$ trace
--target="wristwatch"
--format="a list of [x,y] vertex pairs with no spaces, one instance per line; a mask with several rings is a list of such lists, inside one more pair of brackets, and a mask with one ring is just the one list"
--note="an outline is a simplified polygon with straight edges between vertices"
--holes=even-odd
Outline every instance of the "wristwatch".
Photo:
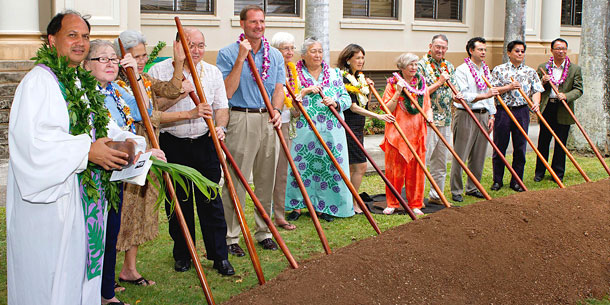
[[227,132],[227,128],[224,126],[220,126],[220,127],[226,135]]

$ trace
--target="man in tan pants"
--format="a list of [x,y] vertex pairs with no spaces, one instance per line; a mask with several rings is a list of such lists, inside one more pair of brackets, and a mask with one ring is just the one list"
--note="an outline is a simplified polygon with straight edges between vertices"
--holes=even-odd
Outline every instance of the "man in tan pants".
[[[247,6],[240,12],[240,26],[245,32],[233,43],[219,51],[217,59],[217,66],[223,74],[230,108],[229,121],[226,134],[226,145],[245,177],[252,175],[256,194],[267,214],[271,216],[272,197],[274,184],[277,149],[274,128],[281,125],[280,109],[283,105],[284,95],[282,86],[285,81],[285,73],[283,57],[277,49],[271,47],[264,36],[265,18],[263,10],[257,6]],[[226,240],[229,253],[238,256],[245,256],[244,250],[238,245],[240,228],[228,189],[225,184],[222,194],[227,230]],[[259,90],[246,60],[248,53],[252,55],[274,108],[271,121]],[[277,245],[271,238],[271,232],[257,211],[255,215],[256,227],[255,238],[264,249],[277,250]],[[236,192],[243,207],[245,201],[245,187],[236,184]],[[236,176],[232,173],[233,180],[237,181]]]

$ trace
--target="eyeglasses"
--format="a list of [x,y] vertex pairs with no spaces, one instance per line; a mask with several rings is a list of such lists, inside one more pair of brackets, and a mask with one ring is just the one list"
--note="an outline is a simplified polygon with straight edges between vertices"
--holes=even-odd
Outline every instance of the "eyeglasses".
[[551,50],[560,51],[567,51],[567,48],[559,47],[561,48],[554,48]]
[[296,50],[296,47],[292,46],[293,47],[285,47],[278,49],[281,51],[292,51]]
[[200,50],[204,50],[207,45],[205,43],[193,44],[195,43],[190,43],[189,46],[190,49],[194,49],[196,48]]
[[95,58],[92,58],[89,60],[94,61],[98,61],[101,63],[105,63],[103,64],[110,62],[114,64],[119,64],[120,60],[117,58],[99,57]]

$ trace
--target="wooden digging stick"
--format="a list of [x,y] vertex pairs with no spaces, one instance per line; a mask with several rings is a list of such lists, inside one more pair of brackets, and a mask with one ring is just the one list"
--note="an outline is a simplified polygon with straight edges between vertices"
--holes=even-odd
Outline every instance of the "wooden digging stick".
[[[209,305],[215,304],[210,287],[207,282],[204,272],[197,254],[196,248],[194,244],[189,231],[178,199],[170,177],[168,173],[164,171],[163,176],[167,190],[170,195],[171,199],[174,203],[174,211],[175,213],[192,260],[194,264],[196,272],[203,290],[206,300]],[[135,76],[135,72],[133,68],[129,67],[126,69],[126,73],[140,112],[146,131],[150,143],[153,148],[160,149],[159,142],[155,135],[152,123],[148,115],[141,90]],[[126,52],[120,39],[119,40],[119,44],[123,57],[126,53]]]
[[[569,106],[565,100],[561,100],[563,105],[575,122],[578,127],[593,150],[595,154],[608,174],[610,176],[610,169],[606,163],[605,163],[604,159],[594,143],[592,141],[583,127],[577,119],[574,113]],[[553,83],[549,81],[552,89],[555,93],[557,95],[560,93],[557,87]],[[546,71],[541,69],[542,75],[547,75]]]
[[[304,184],[296,166],[292,158],[288,147],[281,131],[281,129],[278,125],[275,129],[282,147],[290,166],[303,197],[303,199],[308,209],[317,232],[326,254],[330,254],[331,250],[312,203],[307,192]],[[250,69],[253,75],[266,107],[270,118],[273,118],[273,114],[275,111],[265,88],[253,58],[250,52],[248,52],[247,60]]]
[[[443,192],[435,181],[432,177],[430,173],[412,145],[402,130],[398,122],[394,121],[393,124],[397,131],[405,142],[408,148],[430,182],[432,186],[436,191],[440,198],[443,204],[447,207],[451,207],[451,205],[446,198]],[[393,114],[385,104],[374,87],[370,82],[369,84],[370,90],[379,102],[381,109],[388,114]]]
[[[540,110],[535,111],[535,112],[539,119],[543,124],[549,131],[554,138],[556,143],[560,145],[560,146],[585,180],[587,182],[591,182],[591,181],[584,171],[564,144],[552,129],[540,111]],[[534,105],[532,100],[526,95],[522,88],[518,88],[519,92],[526,101],[531,109]],[[513,77],[511,77],[511,81],[515,81]]]
[[[247,224],[243,210],[236,192],[235,187],[226,162],[224,158],[221,146],[212,119],[205,119],[222,169],[223,170],[225,182],[229,191],[237,218],[252,262],[260,285],[264,284],[265,280],[257,253],[255,248],[254,243]],[[185,33],[180,21],[179,17],[175,17],[175,21],[178,31],[181,43],[185,53],[187,61],[199,99],[202,103],[207,104],[206,98],[200,83],[198,80],[197,70],[192,58]]]
[[[485,189],[474,175],[469,169],[438,129],[433,122],[430,122],[428,117],[422,108],[406,88],[403,88],[403,91],[410,101],[412,105],[414,105],[419,112],[427,123],[433,130],[448,149],[458,163],[464,170],[467,175],[487,200],[491,200],[490,196]],[[404,80],[397,72],[393,73],[397,80]]]
[[[236,175],[248,193],[260,215],[264,220],[285,256],[293,269],[297,269],[298,265],[277,229],[268,215],[246,179],[223,141],[219,142],[227,159],[233,168]],[[193,91],[188,94],[197,106],[200,102],[198,98]]]
[[[517,182],[523,189],[524,191],[528,191],[527,187],[526,187],[521,178],[520,178],[501,152],[497,146],[493,141],[493,139],[489,136],[489,132],[483,127],[470,108],[464,99],[457,99],[471,117],[482,133],[491,145],[497,155],[502,161],[513,176]],[[448,80],[446,82],[454,94],[455,95],[459,94],[454,85]]]
[[[338,114],[334,107],[330,107],[332,112],[345,129],[355,142],[377,172],[388,187],[401,206],[403,207],[412,220],[416,220],[417,218],[411,209],[402,197],[400,193],[396,189],[378,166],[371,156],[367,153],[364,147],[360,142],[351,129],[346,123]],[[292,98],[292,99],[296,101],[295,93],[289,87],[287,83],[286,86]],[[299,102],[299,108],[302,108],[302,104]],[[322,144],[322,145],[326,144],[319,138]],[[309,119],[308,118],[308,123],[312,124]],[[309,117],[307,114],[306,119]],[[360,203],[357,201],[358,205]]]
[[[500,95],[497,95],[496,98],[507,114],[519,130],[524,136],[526,140],[535,152],[540,160],[541,160],[547,169],[559,186],[561,188],[565,188],[565,186],[552,169],[531,140],[525,131],[514,116],[508,107],[503,100]],[[489,89],[493,88],[490,83],[485,76],[481,75],[481,77],[485,82]]]
[[[293,103],[304,117],[320,143],[321,144],[337,170],[356,201],[362,210],[370,224],[377,233],[377,234],[381,234],[380,230],[367,207],[362,200],[358,194],[355,188],[343,170],[330,149],[315,126],[315,123],[311,119],[301,102],[298,101],[292,90],[288,84],[286,84],[286,88],[293,99]],[[332,111],[335,108],[330,107]]]

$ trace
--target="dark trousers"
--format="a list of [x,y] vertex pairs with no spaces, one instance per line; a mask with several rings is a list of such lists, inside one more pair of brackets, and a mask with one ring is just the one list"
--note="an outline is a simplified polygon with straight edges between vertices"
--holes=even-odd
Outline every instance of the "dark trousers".
[[[227,230],[220,190],[214,199],[209,200],[200,192],[196,189],[194,199],[192,192],[189,197],[180,186],[175,186],[177,196],[193,242],[196,242],[193,200],[195,202],[208,260],[224,260],[228,258],[228,254],[225,239]],[[166,156],[168,162],[186,165],[198,170],[203,176],[214,182],[219,182],[221,177],[220,164],[212,140],[207,134],[195,139],[186,139],[175,137],[167,133],[161,133],[160,138],[160,145]],[[166,203],[166,210],[169,220],[169,233],[174,241],[173,256],[175,260],[186,260],[191,258],[175,213],[170,213],[170,205]]]
[[116,250],[117,238],[120,230],[121,218],[121,213],[123,193],[123,184],[121,183],[119,187],[120,191],[119,196],[120,200],[118,204],[118,212],[109,206],[106,228],[105,246],[103,262],[101,294],[104,299],[112,299],[115,295],[114,289],[115,277],[116,255]]
[[[562,143],[565,145],[569,134],[570,126],[557,123],[557,113],[558,107],[562,107],[562,105],[558,103],[550,103],[550,101],[544,109],[543,116]],[[555,142],[551,168],[561,180],[563,178],[565,171],[565,166],[566,154],[559,144]],[[543,125],[541,125],[538,141],[538,149],[543,157],[548,161],[550,145],[550,143],[553,138],[549,130]],[[535,173],[535,177],[544,177],[546,170],[546,168],[539,158],[537,159]]]
[[[502,154],[506,156],[506,152],[511,136],[513,145],[513,156],[512,167],[519,176],[519,178],[523,179],[524,168],[526,160],[525,155],[527,144],[526,138],[518,129],[518,128],[503,108],[497,106],[497,112],[495,115],[494,132],[493,137],[494,142]],[[512,108],[511,112],[527,134],[529,124],[529,107],[525,106]],[[502,184],[504,175],[505,165],[494,149],[492,161],[493,167],[493,181]],[[510,185],[516,185],[517,181],[515,177],[511,177]]]

